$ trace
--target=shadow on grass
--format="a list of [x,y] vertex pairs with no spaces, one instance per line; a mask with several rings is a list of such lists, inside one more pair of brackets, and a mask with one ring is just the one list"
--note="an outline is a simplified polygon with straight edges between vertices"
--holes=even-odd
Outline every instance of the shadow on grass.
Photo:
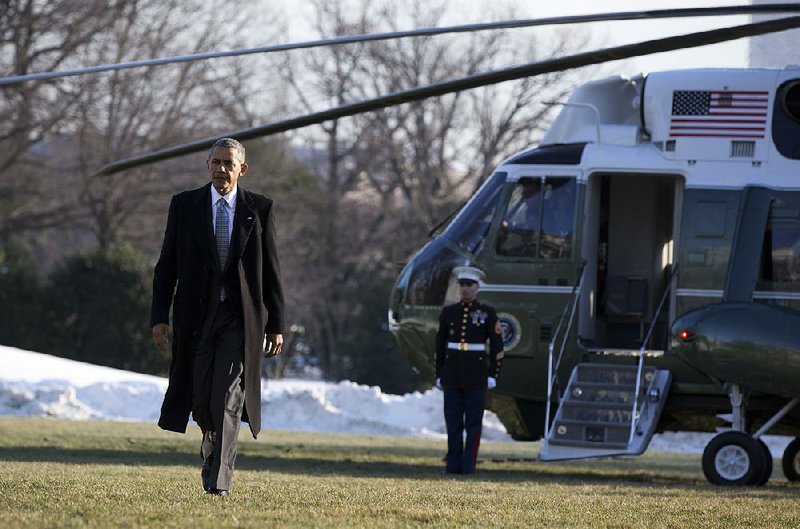
[[[590,484],[605,485],[623,482],[651,483],[660,487],[667,486],[681,487],[701,485],[705,482],[683,475],[660,476],[656,473],[643,471],[641,466],[628,472],[623,468],[612,469],[602,468],[593,469],[587,464],[573,469],[566,466],[527,461],[514,463],[512,468],[487,468],[487,464],[480,465],[475,476],[442,476],[441,453],[424,463],[387,461],[365,456],[357,458],[341,457],[334,459],[309,455],[287,457],[244,453],[237,458],[237,470],[261,471],[318,476],[345,476],[361,478],[429,479],[433,478],[512,482],[530,482],[584,485]],[[66,464],[140,466],[185,466],[200,469],[199,454],[188,453],[184,444],[172,450],[161,446],[161,451],[121,450],[94,448],[74,448],[41,446],[31,447],[0,448],[0,462],[46,462]],[[770,488],[797,489],[789,483],[772,482]]]
[[[431,465],[415,463],[400,463],[392,461],[355,459],[348,457],[331,458],[295,455],[288,457],[240,453],[236,461],[236,470],[263,471],[317,475],[346,475],[354,477],[407,477],[412,478],[427,477],[439,473],[439,468]],[[179,447],[174,451],[163,450],[158,452],[130,450],[119,450],[95,448],[74,448],[38,446],[34,447],[0,447],[0,462],[41,463],[53,463],[83,465],[167,466],[184,466],[200,468],[199,446],[197,455],[186,452]]]

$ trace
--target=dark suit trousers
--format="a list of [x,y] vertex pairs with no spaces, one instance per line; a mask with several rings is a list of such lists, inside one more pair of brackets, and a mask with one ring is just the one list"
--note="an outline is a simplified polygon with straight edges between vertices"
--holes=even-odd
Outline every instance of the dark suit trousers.
[[244,369],[244,330],[242,318],[235,309],[231,301],[220,302],[213,314],[208,317],[195,354],[193,380],[193,400],[192,411],[194,419],[203,431],[203,441],[201,445],[201,456],[205,462],[211,461],[210,469],[204,467],[204,487],[230,490],[236,454],[236,447],[244,404],[244,394],[241,377]]
[[[444,388],[444,412],[448,438],[448,448],[446,460],[446,472],[451,473],[472,474],[475,470],[477,457],[480,441],[486,393],[484,388],[461,389],[451,388]],[[466,440],[464,440],[464,433],[466,429]]]

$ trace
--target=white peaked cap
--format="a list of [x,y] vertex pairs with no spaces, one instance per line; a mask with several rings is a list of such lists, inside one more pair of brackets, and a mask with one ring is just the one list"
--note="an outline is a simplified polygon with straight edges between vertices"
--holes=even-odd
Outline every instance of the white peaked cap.
[[477,268],[468,266],[463,266],[461,267],[457,267],[453,269],[453,275],[459,280],[469,280],[477,282],[481,285],[485,279],[485,275],[483,271]]

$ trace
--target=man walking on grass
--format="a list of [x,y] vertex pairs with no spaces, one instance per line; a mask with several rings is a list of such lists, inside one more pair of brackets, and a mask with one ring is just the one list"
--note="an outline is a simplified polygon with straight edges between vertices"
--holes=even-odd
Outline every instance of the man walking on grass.
[[279,354],[283,343],[284,305],[277,252],[272,199],[243,189],[237,182],[248,170],[244,147],[235,139],[223,138],[213,145],[206,163],[210,181],[206,186],[172,196],[161,253],[154,272],[151,320],[154,344],[161,352],[166,350],[170,330],[169,315],[172,306],[172,356],[168,386],[158,424],[162,429],[185,433],[190,412],[202,431],[201,452],[203,489],[210,494],[226,496],[231,488],[240,421],[248,422],[254,439],[261,428],[261,360],[266,348],[268,356]]

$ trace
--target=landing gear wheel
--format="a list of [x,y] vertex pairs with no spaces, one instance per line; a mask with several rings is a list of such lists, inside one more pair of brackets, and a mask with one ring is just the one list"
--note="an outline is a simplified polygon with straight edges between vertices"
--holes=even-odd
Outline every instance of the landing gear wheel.
[[773,458],[771,453],[767,445],[762,439],[758,439],[757,442],[761,446],[764,456],[764,470],[763,474],[760,479],[753,483],[753,485],[762,486],[766,484],[769,480],[773,471]]
[[789,443],[785,449],[782,460],[782,465],[785,477],[790,481],[800,481],[800,438],[795,438]]
[[702,466],[705,477],[713,484],[729,486],[737,486],[752,485],[764,477],[766,464],[764,451],[758,441],[745,433],[736,431],[730,431],[718,435],[709,442],[704,451],[702,459]]

